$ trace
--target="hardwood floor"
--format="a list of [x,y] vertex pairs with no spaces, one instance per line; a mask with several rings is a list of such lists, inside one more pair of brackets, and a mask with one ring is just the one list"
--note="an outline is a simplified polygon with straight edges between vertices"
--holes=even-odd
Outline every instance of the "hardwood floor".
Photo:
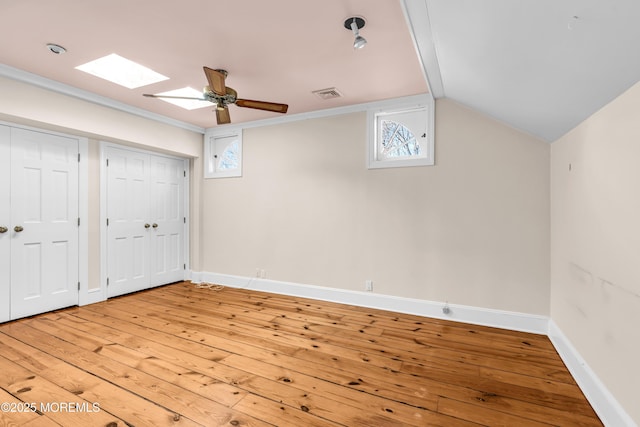
[[186,281],[82,307],[67,309],[0,325],[0,425],[56,426],[328,426],[598,426],[602,425],[546,337],[325,302],[229,288],[218,291],[197,288]]

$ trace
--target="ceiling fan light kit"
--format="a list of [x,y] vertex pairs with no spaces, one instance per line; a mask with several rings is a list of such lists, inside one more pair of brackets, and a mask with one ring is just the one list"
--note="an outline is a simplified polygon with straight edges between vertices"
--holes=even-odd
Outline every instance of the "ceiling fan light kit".
[[359,34],[359,30],[365,26],[366,23],[363,17],[354,16],[354,17],[347,18],[344,22],[344,27],[352,32],[354,36],[354,41],[353,45],[354,49],[361,49],[367,44],[367,40]]
[[289,105],[262,101],[242,99],[237,99],[237,93],[233,88],[226,86],[226,79],[228,72],[222,69],[212,69],[206,66],[202,68],[209,84],[204,87],[202,98],[183,97],[147,94],[142,94],[147,97],[158,98],[169,98],[192,99],[212,102],[215,106],[216,119],[218,124],[227,124],[231,122],[228,105],[234,104],[239,107],[249,108],[280,113],[286,113]]

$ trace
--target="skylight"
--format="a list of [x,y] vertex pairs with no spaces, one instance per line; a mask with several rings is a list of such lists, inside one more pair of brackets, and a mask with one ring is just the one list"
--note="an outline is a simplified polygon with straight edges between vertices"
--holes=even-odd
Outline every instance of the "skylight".
[[144,86],[161,81],[167,80],[168,78],[148,68],[115,54],[111,54],[106,56],[76,67],[76,69],[83,71],[98,77],[128,88],[132,89]]
[[209,102],[202,102],[206,101],[203,97],[202,92],[190,87],[183,88],[161,93],[155,94],[157,96],[177,96],[181,97],[198,98],[196,99],[165,98],[157,98],[188,110],[192,110],[213,105]]

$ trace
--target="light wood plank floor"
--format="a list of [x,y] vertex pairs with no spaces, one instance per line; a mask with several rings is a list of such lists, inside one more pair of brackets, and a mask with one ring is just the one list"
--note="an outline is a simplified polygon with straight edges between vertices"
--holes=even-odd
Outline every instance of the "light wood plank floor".
[[0,425],[56,426],[336,426],[598,426],[602,425],[546,337],[325,302],[229,288],[218,291],[199,289],[185,281],[87,306],[67,309],[0,325]]

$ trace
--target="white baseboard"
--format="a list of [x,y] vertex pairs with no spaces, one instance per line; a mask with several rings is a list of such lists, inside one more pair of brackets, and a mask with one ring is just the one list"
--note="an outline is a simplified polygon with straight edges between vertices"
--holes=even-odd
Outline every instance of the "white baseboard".
[[[548,318],[544,316],[482,308],[409,298],[378,294],[370,292],[347,290],[279,281],[206,272],[192,272],[191,276],[194,283],[206,282],[220,284],[226,286],[315,299],[378,309],[474,324],[546,335],[548,330]],[[449,314],[443,314],[443,308],[447,304],[449,308]]]
[[548,335],[554,346],[573,377],[598,415],[605,426],[620,427],[637,427],[637,425],[627,413],[594,372],[563,333],[553,319],[550,319]]

